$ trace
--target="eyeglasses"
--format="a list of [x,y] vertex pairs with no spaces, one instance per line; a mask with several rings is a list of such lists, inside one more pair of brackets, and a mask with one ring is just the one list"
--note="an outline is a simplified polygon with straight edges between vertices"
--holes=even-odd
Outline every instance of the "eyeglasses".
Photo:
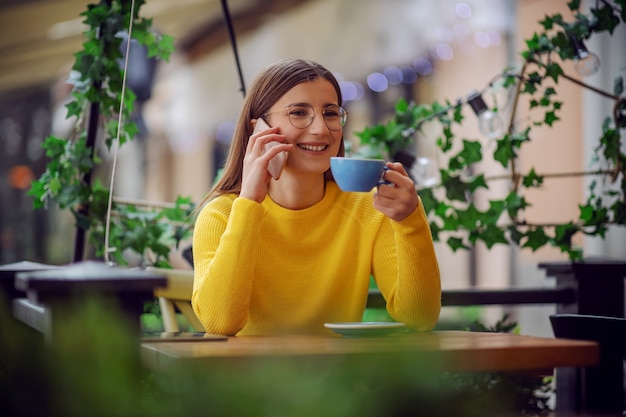
[[[261,116],[264,117],[270,114],[280,112],[286,110],[290,122],[294,127],[302,129],[306,128],[311,125],[316,116],[315,106],[305,103],[293,104],[282,109],[266,113]],[[326,125],[329,130],[337,131],[342,129],[346,122],[347,118],[347,112],[341,107],[337,105],[330,105],[320,108]]]

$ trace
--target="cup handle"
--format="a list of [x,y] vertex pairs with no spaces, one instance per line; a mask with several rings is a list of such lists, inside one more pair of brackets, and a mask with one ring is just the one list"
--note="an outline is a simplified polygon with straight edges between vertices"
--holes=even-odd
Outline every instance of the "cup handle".
[[381,185],[393,185],[393,183],[385,180],[383,178],[386,171],[390,170],[390,168],[386,166],[384,166],[383,169],[379,182],[377,183],[377,187]]

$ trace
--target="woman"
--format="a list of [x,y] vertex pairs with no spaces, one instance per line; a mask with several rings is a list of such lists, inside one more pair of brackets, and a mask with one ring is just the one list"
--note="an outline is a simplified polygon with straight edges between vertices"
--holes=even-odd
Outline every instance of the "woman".
[[[373,193],[344,193],[339,190],[330,173],[330,156],[344,156],[343,127],[347,115],[341,107],[341,92],[335,77],[318,63],[302,60],[282,60],[266,68],[254,81],[243,106],[223,174],[208,196],[209,202],[202,209],[196,221],[193,240],[195,278],[192,299],[193,308],[207,332],[226,335],[259,335],[327,332],[323,323],[361,321],[368,293],[370,275],[374,277],[387,303],[387,310],[393,318],[417,330],[425,331],[433,329],[440,312],[440,277],[428,223],[413,183],[400,163],[389,163],[384,179],[393,184],[381,186]],[[281,152],[288,152],[288,157],[280,178],[276,181],[268,172],[269,161]],[[253,128],[260,117],[272,127],[253,134]],[[279,143],[265,151],[265,144],[272,141]]]

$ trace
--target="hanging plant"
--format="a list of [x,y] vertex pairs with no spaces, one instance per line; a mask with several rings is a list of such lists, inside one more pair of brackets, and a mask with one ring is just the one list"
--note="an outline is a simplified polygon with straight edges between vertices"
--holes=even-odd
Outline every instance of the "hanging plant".
[[[172,36],[158,34],[152,27],[152,20],[138,16],[144,1],[107,0],[96,4],[89,4],[82,14],[86,26],[84,48],[75,54],[73,100],[67,104],[67,118],[76,118],[75,128],[69,138],[47,137],[43,144],[49,161],[44,172],[39,179],[33,182],[29,194],[34,197],[34,207],[40,209],[56,203],[62,209],[70,209],[75,217],[77,232],[88,232],[97,257],[102,257],[106,250],[104,237],[107,219],[109,190],[98,181],[91,178],[96,166],[102,163],[96,152],[95,138],[101,131],[105,145],[109,152],[114,145],[121,146],[135,137],[139,130],[131,119],[136,97],[131,88],[124,88],[124,71],[120,63],[124,57],[121,46],[126,34],[130,33],[132,38],[147,49],[148,56],[167,61],[174,48]],[[127,250],[137,253],[145,263],[161,266],[167,266],[167,249],[189,235],[189,228],[184,221],[193,208],[190,199],[179,198],[173,206],[164,210],[145,210],[132,205],[113,204],[114,215],[110,222],[110,246],[114,248],[113,257],[118,264],[126,264],[123,253]],[[75,261],[82,258],[83,252],[75,255]]]
[[[514,90],[509,125],[495,123],[502,118],[502,109],[485,107],[481,91],[465,100],[419,105],[401,100],[395,106],[395,117],[386,123],[367,128],[357,134],[362,144],[378,149],[380,155],[393,155],[394,150],[407,145],[407,138],[413,138],[426,122],[437,121],[440,129],[436,142],[448,165],[439,169],[440,182],[437,186],[421,187],[419,193],[431,220],[430,226],[434,239],[438,241],[447,236],[446,244],[454,250],[465,249],[481,241],[489,248],[497,244],[514,244],[534,251],[547,245],[558,248],[573,260],[583,259],[582,249],[574,245],[573,237],[579,234],[604,237],[609,225],[626,225],[626,155],[622,152],[620,129],[626,125],[626,99],[623,95],[623,76],[615,78],[613,93],[591,86],[564,72],[560,63],[573,60],[583,76],[598,67],[597,58],[584,47],[584,41],[596,33],[607,32],[612,35],[617,26],[624,23],[626,18],[626,0],[612,2],[600,1],[585,15],[580,10],[580,1],[571,1],[567,4],[574,18],[568,22],[559,14],[547,16],[540,23],[544,29],[526,41],[527,49],[520,53],[523,61],[519,71],[509,67],[496,76],[490,87],[498,80],[503,88]],[[533,167],[527,172],[520,172],[517,160],[521,147],[532,140],[534,128],[545,126],[551,127],[560,120],[559,113],[563,104],[556,89],[548,85],[547,80],[557,83],[565,80],[615,101],[613,114],[605,117],[593,160],[598,169],[580,174],[595,176],[596,180],[590,183],[588,200],[579,205],[578,219],[554,224],[532,224],[525,219],[524,212],[530,205],[523,194],[525,190],[541,187],[548,175],[540,175]],[[469,104],[484,123],[485,132],[496,144],[492,158],[509,171],[510,189],[505,198],[488,200],[488,209],[480,210],[473,201],[476,190],[489,188],[490,178],[476,171],[475,164],[483,160],[485,151],[479,140],[458,137],[453,129],[464,122],[463,104]],[[519,100],[523,96],[529,96],[529,109],[541,116],[524,126],[514,123]]]

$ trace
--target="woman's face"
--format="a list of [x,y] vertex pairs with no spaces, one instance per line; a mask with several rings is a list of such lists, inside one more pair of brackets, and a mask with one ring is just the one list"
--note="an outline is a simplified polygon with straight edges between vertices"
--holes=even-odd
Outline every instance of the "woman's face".
[[[285,171],[308,173],[323,173],[330,168],[330,157],[338,155],[342,137],[342,130],[332,130],[328,128],[321,111],[329,105],[339,106],[338,97],[333,85],[327,80],[319,78],[313,81],[301,83],[292,88],[269,109],[268,114],[265,118],[272,127],[279,127],[280,133],[286,136],[286,142],[295,145],[289,154],[285,168]],[[295,104],[308,104],[314,108],[315,116],[311,124],[304,128],[299,128],[292,125],[288,116],[289,112],[286,108]],[[299,115],[292,106],[293,120]]]

